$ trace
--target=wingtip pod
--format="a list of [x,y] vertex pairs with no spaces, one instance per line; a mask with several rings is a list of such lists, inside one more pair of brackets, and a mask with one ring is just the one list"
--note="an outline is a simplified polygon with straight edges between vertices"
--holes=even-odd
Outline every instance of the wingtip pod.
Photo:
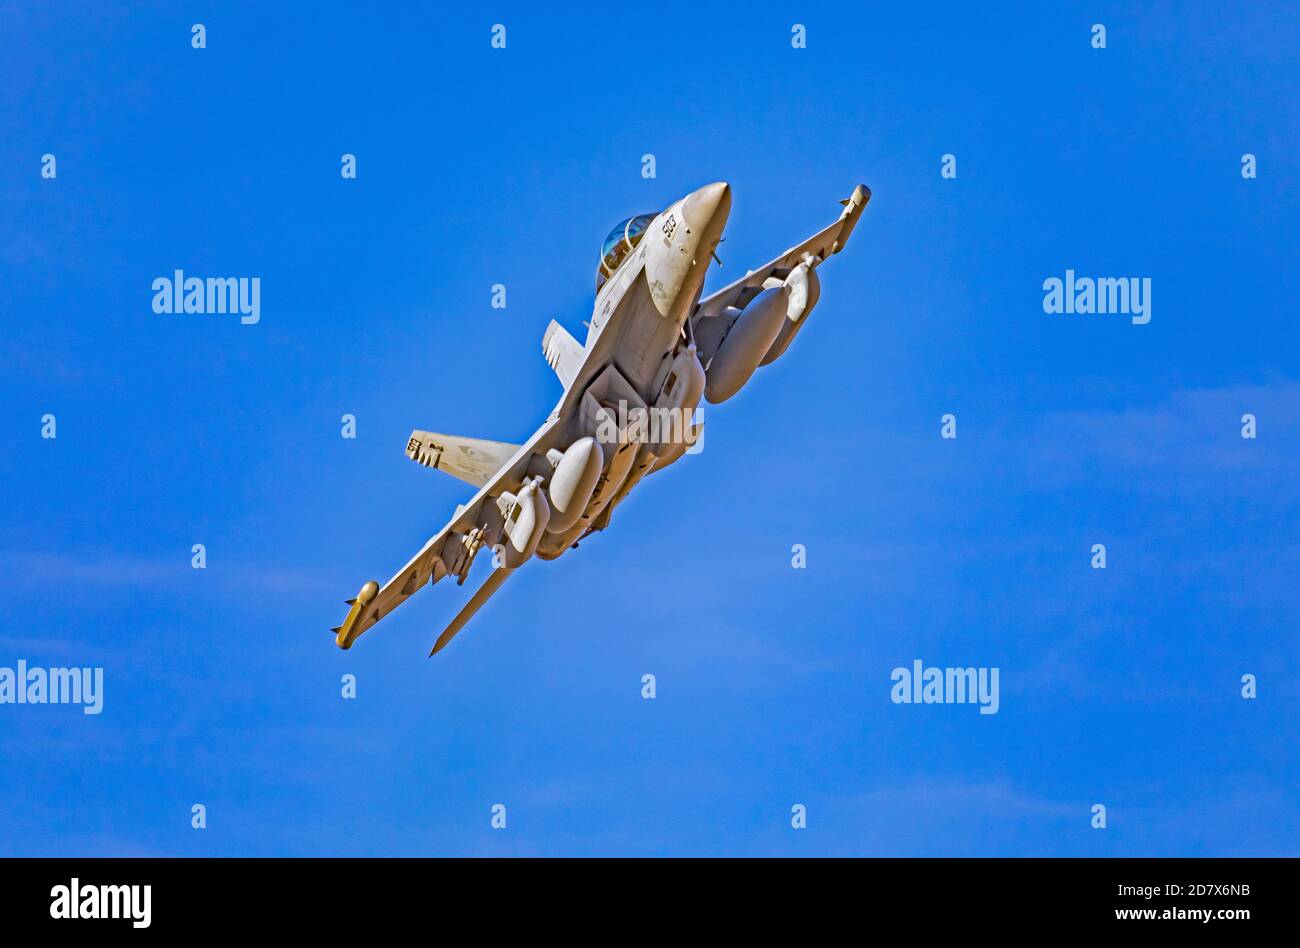
[[865,184],[859,184],[854,190],[850,197],[841,201],[845,208],[841,215],[843,224],[834,246],[833,253],[837,253],[842,250],[852,232],[863,209],[871,199],[872,192]]
[[334,629],[336,637],[336,644],[343,650],[349,649],[360,632],[358,626],[366,606],[373,601],[379,590],[379,584],[373,580],[365,583],[355,598],[346,601],[350,608],[348,613],[342,625]]
[[872,195],[870,188],[863,184],[858,184],[850,197],[840,201],[841,205],[857,208],[866,205],[870,199]]

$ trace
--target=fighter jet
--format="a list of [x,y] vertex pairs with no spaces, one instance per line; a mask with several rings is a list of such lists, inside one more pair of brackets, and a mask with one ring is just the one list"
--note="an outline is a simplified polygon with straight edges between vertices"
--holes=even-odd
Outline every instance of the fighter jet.
[[872,193],[859,184],[835,222],[724,288],[701,300],[706,272],[723,235],[732,202],[729,184],[719,181],[697,189],[661,212],[636,215],[618,224],[604,241],[597,273],[595,303],[584,344],[552,319],[542,339],[542,352],[563,385],[563,394],[545,421],[523,445],[415,430],[405,448],[409,458],[471,484],[477,491],[395,576],[382,585],[368,581],[353,600],[342,625],[332,630],[343,650],[420,588],[451,576],[463,584],[479,551],[490,550],[494,569],[438,638],[429,655],[442,650],[512,573],[533,558],[554,559],[610,523],[611,514],[643,478],[678,461],[699,438],[703,426],[694,421],[702,399],[716,405],[732,397],[759,368],[777,361],[806,323],[820,296],[819,265],[843,249]]

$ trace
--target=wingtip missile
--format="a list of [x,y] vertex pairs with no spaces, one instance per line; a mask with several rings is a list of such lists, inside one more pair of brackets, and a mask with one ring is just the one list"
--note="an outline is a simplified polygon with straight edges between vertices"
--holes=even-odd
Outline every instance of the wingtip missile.
[[872,195],[870,188],[863,184],[858,184],[849,198],[839,201],[846,208],[841,214],[841,229],[831,248],[831,253],[839,253],[843,248],[852,232],[863,209],[871,199]]
[[345,601],[351,607],[342,625],[334,629],[336,637],[336,644],[343,650],[349,649],[360,632],[358,627],[366,606],[373,601],[379,590],[378,582],[372,580],[363,585],[356,598]]

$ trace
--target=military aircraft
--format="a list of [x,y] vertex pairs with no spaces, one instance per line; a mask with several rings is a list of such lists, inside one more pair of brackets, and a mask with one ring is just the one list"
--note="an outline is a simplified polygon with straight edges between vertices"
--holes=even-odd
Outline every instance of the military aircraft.
[[639,214],[616,225],[604,242],[597,272],[595,306],[582,344],[553,319],[544,333],[541,350],[565,389],[543,425],[522,445],[415,430],[406,447],[408,457],[471,484],[477,491],[388,583],[367,582],[355,597],[341,626],[332,631],[343,650],[420,588],[452,575],[462,585],[479,550],[492,549],[493,571],[437,639],[430,656],[442,649],[514,571],[534,557],[552,560],[609,524],[612,512],[645,476],[673,464],[697,441],[703,427],[694,420],[702,398],[715,405],[732,397],[760,367],[780,358],[807,320],[820,295],[819,264],[843,249],[872,193],[859,184],[834,223],[723,289],[701,300],[705,275],[723,233],[731,205],[730,185],[721,181],[699,188],[659,213]]

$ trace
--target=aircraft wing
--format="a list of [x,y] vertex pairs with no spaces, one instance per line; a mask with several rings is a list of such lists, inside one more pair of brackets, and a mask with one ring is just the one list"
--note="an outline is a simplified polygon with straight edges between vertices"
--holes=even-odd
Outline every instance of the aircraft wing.
[[447,524],[425,544],[405,566],[381,586],[372,581],[364,586],[356,598],[348,601],[350,610],[342,625],[334,629],[339,647],[349,649],[356,638],[394,610],[426,583],[435,583],[447,575],[457,575],[459,583],[463,581],[477,548],[474,541],[473,531],[484,524],[486,518],[498,512],[484,509],[505,491],[519,491],[533,454],[546,452],[560,422],[560,418],[551,418],[529,438],[493,476],[488,479],[468,503],[459,506]]
[[[690,318],[692,330],[698,330],[700,321],[722,314],[727,307],[733,306],[741,309],[762,290],[764,282],[770,278],[782,279],[810,253],[818,263],[843,249],[871,195],[870,190],[864,185],[858,185],[850,197],[841,202],[845,208],[835,222],[801,243],[788,249],[779,256],[701,301]],[[718,341],[716,334],[696,332],[700,345],[699,356],[706,366],[714,354]]]

